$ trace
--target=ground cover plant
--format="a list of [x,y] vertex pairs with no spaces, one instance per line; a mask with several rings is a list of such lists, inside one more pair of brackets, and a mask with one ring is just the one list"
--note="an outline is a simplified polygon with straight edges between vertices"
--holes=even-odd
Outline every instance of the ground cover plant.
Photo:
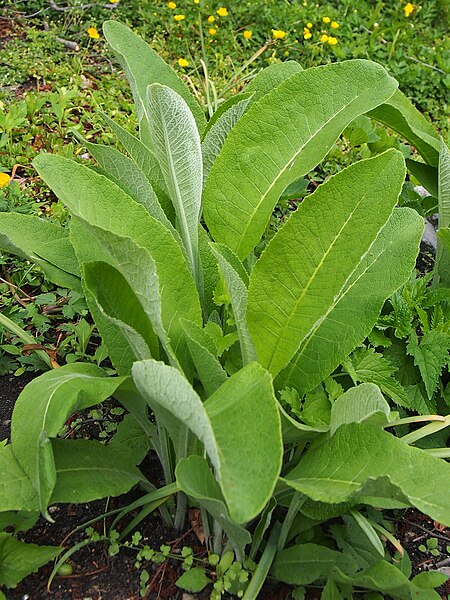
[[[414,145],[424,162],[408,159],[408,167],[424,185],[436,191],[442,223],[436,275],[440,282],[434,304],[447,297],[448,150],[430,125],[398,90],[396,81],[378,64],[362,59],[304,69],[292,60],[261,71],[243,91],[219,107],[208,121],[191,91],[150,47],[121,23],[109,21],[103,31],[129,79],[139,123],[139,137],[104,116],[122,149],[83,141],[98,166],[89,166],[56,154],[40,154],[33,165],[69,211],[68,227],[14,211],[0,215],[1,247],[35,261],[55,284],[84,294],[117,376],[91,363],[79,362],[50,370],[26,386],[13,411],[11,442],[0,449],[4,477],[0,489],[3,525],[33,523],[40,512],[50,521],[49,504],[86,501],[122,493],[139,484],[146,493],[133,507],[143,511],[117,533],[114,526],[107,537],[114,549],[148,513],[159,507],[165,521],[182,530],[189,504],[199,507],[210,551],[223,562],[211,596],[219,599],[225,590],[255,599],[267,576],[294,585],[324,584],[324,597],[351,597],[353,588],[384,592],[396,598],[439,597],[433,590],[447,578],[433,571],[411,579],[407,562],[394,563],[378,533],[393,541],[377,508],[416,507],[445,525],[450,515],[446,489],[448,448],[433,445],[433,435],[448,427],[449,417],[428,414],[429,405],[395,393],[392,372],[369,382],[367,362],[381,345],[379,331],[397,327],[386,299],[396,311],[395,292],[406,294],[423,230],[423,219],[413,208],[396,206],[404,184],[406,163],[400,150],[374,147],[371,156],[344,168],[316,188],[265,241],[272,213],[280,197],[290,198],[293,187],[304,188],[303,177],[323,160],[345,129],[349,135],[371,118],[387,124]],[[58,438],[70,414],[103,402],[114,395],[129,412],[108,445],[92,440]],[[23,552],[32,570],[60,553],[60,548],[31,548],[2,532],[3,585],[13,587],[26,572],[10,562],[11,554]],[[425,373],[423,356],[432,341],[410,337],[407,346],[418,367],[429,400],[434,393],[444,360]],[[161,461],[166,485],[156,490],[138,468],[150,445]],[[195,592],[210,584],[204,566],[186,570],[178,585]],[[413,305],[423,324],[426,303]],[[413,447],[422,439],[432,439],[431,448]],[[341,515],[341,524],[321,525]],[[372,334],[372,348],[360,346]],[[372,372],[383,374],[378,360]],[[322,94],[325,84],[334,94]],[[238,572],[247,557],[245,573]]]

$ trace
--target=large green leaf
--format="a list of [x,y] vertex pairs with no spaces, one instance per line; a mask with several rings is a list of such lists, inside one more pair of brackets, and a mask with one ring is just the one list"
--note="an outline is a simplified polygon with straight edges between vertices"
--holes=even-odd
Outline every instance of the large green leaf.
[[[128,273],[138,274],[138,264],[149,263],[148,256],[154,261],[159,284],[161,307],[161,319],[175,350],[185,336],[179,318],[185,318],[201,325],[201,308],[195,284],[179,245],[169,231],[158,221],[150,216],[144,208],[133,200],[109,179],[79,164],[55,155],[41,155],[33,162],[42,176],[73,213],[91,227],[91,231],[100,241],[100,245],[107,245],[108,250],[101,249],[101,258],[90,258],[90,260],[105,260],[115,266],[120,262],[126,265],[120,270],[126,278]],[[120,247],[129,248],[134,243],[133,259]],[[135,282],[128,281],[135,293],[139,291]],[[155,290],[151,287],[145,292],[154,296]],[[103,258],[109,254],[114,253],[114,259]],[[141,287],[148,285],[145,279]]]
[[206,509],[220,525],[238,553],[238,560],[243,560],[245,546],[251,542],[251,536],[248,530],[230,520],[222,492],[207,462],[203,457],[197,456],[192,456],[183,460],[177,465],[176,472],[177,483],[180,489]]
[[307,585],[319,579],[326,578],[335,566],[339,565],[345,568],[352,561],[349,557],[340,552],[324,546],[312,543],[299,544],[283,550],[277,553],[271,571],[271,575],[280,581],[297,585]]
[[332,436],[339,427],[347,423],[364,422],[382,427],[389,422],[390,410],[389,405],[384,398],[378,386],[370,383],[365,383],[350,389],[336,399],[332,406],[331,412],[330,431]]
[[414,506],[440,523],[450,524],[450,498],[447,492],[447,485],[450,475],[450,465],[422,450],[408,445],[400,439],[372,425],[353,423],[342,425],[330,439],[323,441],[310,450],[300,462],[282,481],[306,495],[313,500],[328,503],[337,503],[350,501],[371,503],[377,506],[377,499],[390,498]]
[[58,546],[40,546],[33,544],[23,542],[14,538],[9,533],[0,532],[0,585],[13,588],[26,576],[36,571],[42,566],[57,556],[63,549]]
[[133,349],[137,360],[148,358],[159,358],[159,347],[158,340],[152,328],[151,323],[144,309],[127,281],[119,271],[104,262],[91,262],[83,264],[85,286],[96,300],[99,310],[103,312],[104,316],[119,327]]
[[[376,590],[391,597],[401,600],[409,600],[413,598],[419,600],[438,600],[442,597],[432,588],[442,584],[445,580],[446,576],[440,573],[436,573],[435,585],[431,585],[427,581],[427,587],[419,587],[420,581],[415,578],[411,581],[408,578],[399,568],[399,567],[382,560],[355,574],[350,575],[346,574],[337,566],[332,570],[331,577],[337,582],[345,585],[352,585],[364,589]],[[422,575],[432,576],[432,573],[422,573]]]
[[30,259],[40,266],[48,278],[56,284],[81,292],[80,274],[77,260],[72,246],[69,239],[69,234],[67,230],[53,222],[36,217],[15,212],[8,213],[0,212],[0,249]]
[[282,449],[280,420],[270,376],[258,363],[250,363],[231,377],[204,403],[182,375],[176,369],[152,360],[137,362],[133,367],[133,376],[137,386],[152,407],[163,407],[188,427],[201,441],[216,471],[231,518],[238,523],[243,523],[255,517],[263,508],[272,494],[281,466]]
[[100,113],[105,121],[115,134],[117,139],[138,167],[145,175],[157,195],[162,207],[171,222],[174,220],[174,213],[172,204],[166,193],[164,178],[157,160],[153,152],[134,135],[119,125],[104,113]]
[[45,514],[56,481],[56,471],[50,438],[54,438],[72,413],[98,403],[111,396],[124,381],[121,377],[107,377],[106,372],[92,364],[75,363],[45,373],[28,384],[20,395],[16,403],[12,417],[11,434],[13,453],[30,480],[37,493],[40,511]]
[[[96,144],[84,141],[84,144],[90,153],[97,161],[101,167],[112,180],[137,202],[143,205],[152,217],[159,221],[180,241],[179,235],[167,217],[155,193],[149,180],[141,169],[132,158],[129,158],[113,147]],[[164,194],[160,196],[164,199]]]
[[151,83],[159,83],[169,87],[181,95],[194,115],[200,133],[204,129],[206,122],[205,116],[201,108],[185,84],[171,67],[141,38],[127,27],[119,22],[110,20],[105,22],[103,26],[105,36],[126,73],[132,91],[141,128],[141,134],[143,141],[148,142],[146,127],[142,127],[142,121],[145,110],[144,106],[147,88]]
[[411,143],[429,165],[437,166],[439,159],[440,144],[439,137],[434,128],[425,118],[413,105],[409,99],[401,92],[398,89],[387,101],[369,112],[369,116],[383,123],[403,136],[407,141]]
[[414,266],[423,230],[423,220],[414,210],[405,208],[395,209],[387,223],[380,232],[369,251],[359,263],[339,295],[329,307],[327,313],[301,345],[297,353],[286,368],[280,373],[276,381],[276,387],[294,386],[301,395],[311,390],[330,374],[351,351],[367,337],[375,324],[385,300],[405,282]]
[[198,252],[198,230],[200,217],[203,175],[202,156],[200,137],[192,114],[189,107],[180,95],[168,87],[155,83],[148,87],[145,105],[149,132],[158,161],[176,214],[178,225],[187,253],[190,266],[200,290],[200,268]]
[[[397,84],[380,65],[364,60],[355,60],[318,67],[299,72],[286,80],[252,106],[233,128],[212,168],[204,190],[204,217],[215,241],[227,244],[242,260],[254,248],[263,233],[278,198],[287,186],[310,171],[324,158],[341,132],[353,119],[388,99],[394,92]],[[324,93],[324,89],[333,89],[333,94]]]
[[258,72],[257,74],[247,86],[244,91],[253,94],[251,100],[252,104],[271,91],[290,77],[302,70],[301,65],[295,61],[291,60],[278,63],[272,64]]
[[398,198],[405,174],[404,159],[398,151],[390,150],[376,157],[356,163],[331,178],[303,201],[297,210],[271,241],[254,267],[250,279],[248,307],[248,325],[260,363],[274,375],[287,365],[303,341],[327,315],[342,292],[347,281],[371,246],[379,232],[388,220]]
[[39,506],[36,491],[32,485],[28,476],[18,462],[13,453],[11,443],[5,446],[0,444],[0,470],[2,474],[0,481],[0,513],[7,511],[16,511],[21,510],[34,511],[39,510]]
[[[135,354],[128,340],[119,327],[104,315],[96,300],[84,283],[83,286],[87,305],[101,336],[102,340],[106,347],[112,363],[119,375],[129,375],[135,358]],[[70,235],[72,244],[75,250],[80,264],[88,262],[111,262],[111,256],[96,237],[89,226],[74,215],[71,220],[71,231]]]
[[127,452],[117,451],[114,447],[106,446],[99,441],[79,439],[77,440],[52,440],[52,447],[54,452],[57,475],[56,483],[51,498],[51,503],[79,503],[88,502],[108,496],[116,496],[128,492],[134,485],[146,479],[134,464],[134,457]]

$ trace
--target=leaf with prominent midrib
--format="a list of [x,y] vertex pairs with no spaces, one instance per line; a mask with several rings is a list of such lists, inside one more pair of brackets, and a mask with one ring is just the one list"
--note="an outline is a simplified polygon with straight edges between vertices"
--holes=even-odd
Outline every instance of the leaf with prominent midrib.
[[202,155],[200,137],[192,114],[188,106],[181,96],[168,87],[156,83],[149,86],[145,103],[147,124],[155,153],[162,171],[168,192],[174,207],[181,236],[185,246],[192,272],[200,290],[200,268],[198,252],[198,230],[200,218],[203,176]]
[[70,242],[68,231],[59,225],[48,220],[44,220],[34,216],[13,212],[8,213],[0,212],[0,249],[33,261],[41,267],[48,278],[57,284],[81,292],[80,272],[74,250]]
[[103,313],[105,317],[116,324],[122,331],[134,351],[136,360],[150,358],[159,359],[159,345],[149,319],[129,283],[120,272],[106,262],[90,262],[83,265],[84,281],[86,287],[96,300],[98,307]]
[[446,525],[450,524],[450,497],[448,493],[448,483],[450,475],[450,464],[406,443],[381,429],[367,424],[353,423],[340,427],[330,439],[324,441],[309,450],[296,467],[283,478],[284,482],[313,500],[329,503],[337,503],[351,501],[358,503],[359,498],[364,498],[364,502],[378,506],[377,497],[399,499],[410,504],[437,521]]
[[97,161],[101,167],[113,181],[137,202],[143,205],[152,217],[159,221],[179,240],[177,232],[167,217],[154,191],[150,182],[141,169],[133,159],[129,158],[113,147],[96,144],[84,141],[84,144],[89,152]]
[[64,440],[54,439],[52,443],[57,474],[56,483],[51,498],[51,503],[77,503],[88,502],[108,496],[117,496],[127,492],[136,484],[145,479],[128,453],[122,453],[95,440],[78,439],[74,440]]
[[[118,248],[129,241],[137,247],[133,254],[139,253],[139,260],[144,261],[144,251],[154,261],[159,282],[162,322],[175,350],[184,336],[180,318],[185,318],[201,324],[202,320],[200,303],[195,284],[179,245],[169,231],[158,221],[150,216],[146,210],[109,179],[96,173],[84,166],[58,156],[46,154],[35,159],[34,164],[44,179],[72,212],[90,226],[94,236],[98,235],[101,245],[110,244],[109,251],[102,250],[102,257],[89,260],[104,260],[116,267],[118,261],[128,265],[129,271],[136,271],[136,257],[130,258],[126,252],[119,253]],[[117,255],[114,260],[103,257],[117,251]],[[137,284],[130,285],[136,293]]]
[[126,380],[122,377],[107,377],[106,372],[92,364],[74,363],[45,373],[28,384],[21,393],[15,405],[11,425],[11,436],[14,455],[29,478],[37,493],[41,512],[45,514],[56,480],[56,471],[50,438],[55,437],[70,415],[77,411],[99,403],[111,396],[120,385]]
[[325,157],[339,135],[352,120],[388,99],[396,89],[397,83],[380,65],[364,60],[353,60],[309,69],[293,75],[250,107],[230,133],[210,172],[203,194],[205,221],[215,241],[226,244],[242,259],[255,247],[264,231],[277,200],[287,186],[307,173]]
[[381,155],[356,163],[334,176],[306,198],[270,242],[253,269],[250,279],[247,322],[259,360],[274,376],[287,365],[303,341],[325,317],[341,293],[347,281],[371,246],[379,232],[389,219],[401,189],[405,173],[403,156],[397,150],[389,150]]
[[423,220],[414,210],[407,208],[395,209],[387,223],[380,232],[370,249],[358,265],[347,282],[342,292],[330,306],[327,313],[301,345],[299,350],[286,368],[281,371],[275,382],[277,388],[292,386],[302,395],[315,387],[331,373],[353,349],[363,341],[371,331],[383,306],[384,301],[406,281],[414,267],[423,229]]
[[0,479],[0,512],[25,510],[30,511],[39,511],[39,507],[37,493],[28,476],[22,468],[13,453],[11,444],[4,446],[0,442],[0,471],[2,475]]
[[[186,85],[172,68],[140,37],[127,27],[119,22],[110,20],[105,22],[103,26],[104,35],[113,50],[126,73],[133,95],[139,120],[141,124],[145,112],[144,103],[148,85],[158,83],[168,86],[182,96],[187,103],[195,118],[200,133],[206,125],[205,116],[200,106]],[[142,140],[147,142],[145,126],[141,134],[146,139]]]
[[403,136],[407,141],[411,143],[429,165],[437,166],[439,159],[440,144],[439,137],[434,128],[414,106],[406,96],[401,92],[398,89],[389,99],[379,106],[371,110],[367,115],[383,123]]
[[215,469],[232,520],[242,524],[254,518],[264,507],[271,496],[281,468],[282,447],[280,419],[270,376],[258,363],[250,363],[231,377],[204,403],[179,371],[162,363],[151,360],[134,363],[133,375],[136,385],[151,407],[162,407],[190,429],[200,439]]

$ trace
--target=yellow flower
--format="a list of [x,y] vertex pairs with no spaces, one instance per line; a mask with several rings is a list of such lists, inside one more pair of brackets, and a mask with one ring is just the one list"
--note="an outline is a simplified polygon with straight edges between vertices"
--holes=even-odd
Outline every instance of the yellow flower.
[[180,67],[186,67],[190,64],[189,63],[185,58],[179,58],[178,61],[177,61]]
[[287,34],[286,33],[285,31],[281,30],[276,30],[272,29],[272,35],[274,39],[279,39],[281,40],[285,38]]
[[320,40],[322,43],[326,43],[328,41],[329,37],[327,34],[323,34],[320,39]]
[[110,3],[114,4],[118,2],[120,0],[109,0],[110,2]]
[[178,14],[174,15],[174,17],[175,21],[179,22],[185,19],[185,15],[183,14]]
[[176,3],[171,1],[172,2],[168,2],[167,5],[169,9],[173,10],[177,7]]
[[8,185],[10,180],[10,176],[6,173],[0,172],[0,188],[2,188]]
[[90,28],[88,28],[87,32],[90,38],[95,39],[99,39],[100,37],[100,35],[96,28],[92,27]]
[[211,35],[215,35],[217,33],[217,29],[215,28],[210,28],[208,31],[209,34]]
[[224,17],[228,16],[228,11],[226,7],[220,7],[216,12],[220,17]]
[[324,16],[322,19],[323,22],[327,24],[330,23],[331,19],[327,16]]
[[409,17],[414,10],[414,6],[409,2],[404,6],[405,17]]
[[308,22],[306,26],[309,30],[310,29],[313,27],[313,24],[310,22]]
[[245,30],[243,33],[244,38],[248,40],[249,39],[252,37],[252,31],[250,30]]
[[312,36],[312,34],[309,30],[304,32],[304,39],[307,40],[311,38]]
[[327,42],[328,40],[328,44],[332,45],[336,45],[338,42],[337,38],[335,37],[329,36]]
[[194,0],[195,5],[196,4],[199,4],[200,0]]
[[212,15],[210,15],[207,20],[208,20],[209,23],[213,23],[215,21],[215,17]]
[[331,24],[331,28],[336,29],[340,27],[339,23],[335,21],[332,21]]

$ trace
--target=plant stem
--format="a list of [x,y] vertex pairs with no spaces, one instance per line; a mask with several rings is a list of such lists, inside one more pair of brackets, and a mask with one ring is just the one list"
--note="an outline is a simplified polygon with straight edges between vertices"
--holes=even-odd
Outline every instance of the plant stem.
[[[23,329],[3,314],[0,313],[0,324],[20,339],[26,344],[35,344],[36,342],[35,338],[29,334]],[[47,364],[50,369],[54,368],[53,367],[51,360],[49,356],[45,351],[41,350],[35,350],[38,356]]]
[[441,422],[445,421],[445,417],[438,415],[419,415],[417,416],[402,418],[392,421],[383,426],[385,428],[397,426],[418,422],[437,421]]
[[408,444],[411,444],[423,438],[433,434],[449,426],[450,426],[450,416],[446,416],[444,421],[440,421],[426,425],[400,438],[403,441]]
[[257,600],[258,595],[266,579],[268,573],[270,569],[279,546],[279,540],[281,532],[281,525],[278,521],[274,526],[262,556],[243,597],[243,600]]
[[218,521],[214,519],[213,522],[213,552],[216,554],[221,555],[222,551],[222,538],[223,532],[222,528],[218,522]]
[[180,531],[183,529],[185,521],[187,506],[187,496],[183,492],[179,492],[177,496],[177,500],[176,511],[174,522],[174,530]]
[[306,500],[306,496],[301,493],[296,491],[293,496],[286,516],[282,525],[278,541],[278,549],[281,550],[283,549],[286,543],[288,536],[290,530],[294,519],[297,514],[299,509],[303,504]]

